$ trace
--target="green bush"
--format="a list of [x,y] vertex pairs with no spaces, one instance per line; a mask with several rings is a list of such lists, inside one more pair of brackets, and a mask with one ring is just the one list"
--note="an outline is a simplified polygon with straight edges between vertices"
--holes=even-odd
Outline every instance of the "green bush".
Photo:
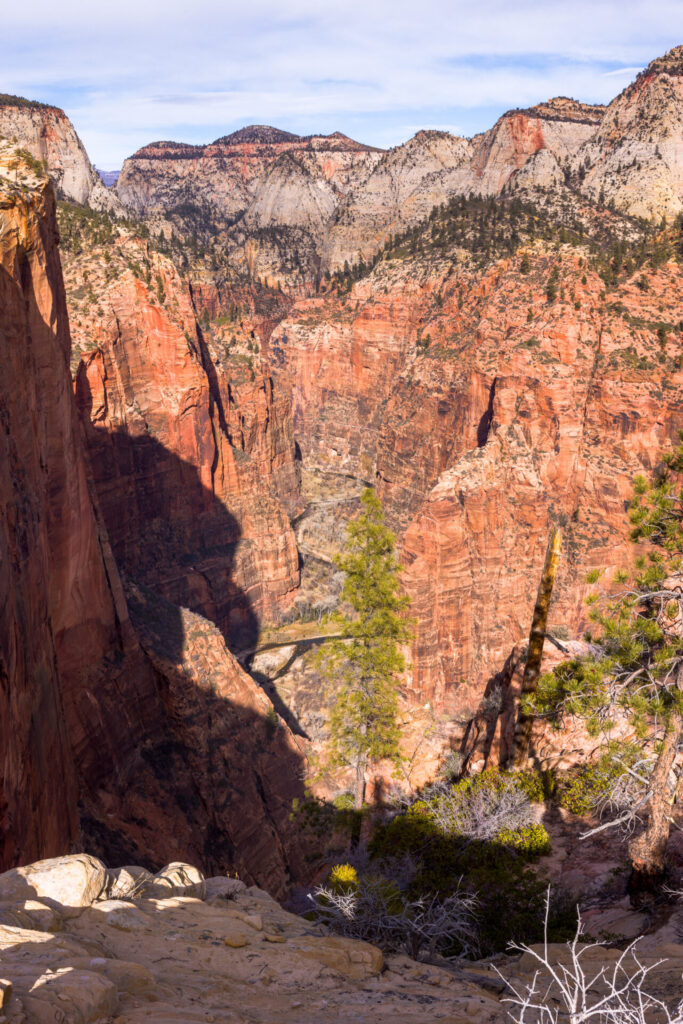
[[[370,857],[383,862],[382,869],[391,875],[389,864],[392,859],[410,857],[416,866],[416,875],[408,887],[408,896],[413,899],[434,895],[444,898],[460,884],[466,889],[477,893],[478,901],[476,913],[483,951],[490,953],[504,950],[510,941],[534,942],[542,937],[546,881],[529,868],[529,864],[550,851],[550,840],[543,824],[533,823],[512,829],[502,829],[492,840],[472,839],[441,827],[435,819],[434,810],[439,799],[438,795],[415,802],[403,813],[377,828],[369,844]],[[506,791],[512,779],[524,791],[540,794],[544,791],[541,773],[507,774],[490,769],[477,776],[466,778],[452,786],[450,792],[460,800]],[[553,940],[562,941],[572,934],[575,921],[572,909],[555,900],[550,929]]]
[[339,811],[353,811],[355,802],[353,792],[347,791],[334,797],[332,803],[335,809]]
[[555,772],[551,770],[527,769],[515,773],[515,778],[520,789],[533,803],[543,803],[549,800],[554,796],[557,784]]
[[515,831],[505,830],[500,833],[499,842],[521,854],[525,860],[531,861],[551,852],[551,846],[548,834],[544,826],[538,822]]
[[[595,811],[601,799],[605,797],[618,777],[624,772],[624,764],[629,766],[637,760],[639,755],[638,748],[633,744],[611,743],[599,758],[595,762],[578,765],[572,768],[558,780],[556,797],[558,804],[576,815],[587,815]],[[616,761],[617,756],[623,764]]]

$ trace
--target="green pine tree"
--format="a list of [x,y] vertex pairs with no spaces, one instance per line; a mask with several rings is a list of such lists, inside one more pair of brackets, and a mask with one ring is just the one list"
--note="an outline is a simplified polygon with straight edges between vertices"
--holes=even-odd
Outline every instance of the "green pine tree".
[[[619,572],[608,589],[592,594],[589,599],[594,627],[589,636],[594,652],[590,657],[569,660],[541,678],[537,694],[526,702],[529,710],[553,717],[559,726],[566,714],[583,716],[592,735],[603,735],[607,741],[616,721],[627,716],[639,740],[643,761],[634,773],[633,766],[623,765],[624,770],[643,784],[641,789],[617,815],[613,824],[642,825],[628,844],[633,873],[632,884],[635,888],[654,888],[665,872],[665,852],[674,804],[683,771],[679,750],[683,741],[683,431],[680,445],[662,459],[650,482],[640,475],[635,481],[630,516],[633,525],[632,540],[646,543],[647,552],[636,559],[634,573]],[[589,575],[589,582],[597,583],[602,573],[595,571]]]
[[399,761],[399,683],[406,664],[400,647],[411,639],[411,624],[405,614],[410,600],[400,592],[399,569],[395,551],[396,538],[385,522],[381,503],[372,489],[363,490],[361,515],[348,526],[345,549],[335,562],[346,575],[341,597],[353,608],[353,615],[341,621],[341,639],[332,644],[324,656],[327,671],[342,683],[330,715],[329,761],[331,767],[351,766],[355,773],[355,807],[360,810],[364,802],[365,773],[369,764],[385,758]]

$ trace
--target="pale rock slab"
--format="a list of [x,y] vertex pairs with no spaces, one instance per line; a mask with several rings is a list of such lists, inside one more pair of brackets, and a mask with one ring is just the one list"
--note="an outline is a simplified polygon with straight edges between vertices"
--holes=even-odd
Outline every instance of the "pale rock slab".
[[78,854],[39,861],[25,867],[14,868],[0,875],[0,900],[22,902],[35,897],[52,900],[66,908],[81,908],[91,905],[105,889],[108,880],[106,867],[98,859],[86,854]]

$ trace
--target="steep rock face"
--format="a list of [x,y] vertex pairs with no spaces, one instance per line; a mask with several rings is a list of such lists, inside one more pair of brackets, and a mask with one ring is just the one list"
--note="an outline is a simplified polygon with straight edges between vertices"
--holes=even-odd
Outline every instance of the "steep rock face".
[[561,96],[525,110],[514,110],[503,115],[490,130],[474,140],[474,152],[471,165],[472,179],[472,191],[488,195],[497,195],[517,172],[539,151],[547,151],[558,163],[568,158],[584,143],[593,136],[605,112],[605,107],[583,104]]
[[3,599],[2,644],[8,706],[2,718],[9,755],[6,765],[5,827],[12,833],[5,856],[13,860],[30,848],[42,853],[64,850],[76,837],[76,773],[81,796],[108,784],[114,766],[125,765],[145,730],[154,735],[154,680],[135,641],[115,566],[103,531],[92,508],[68,369],[70,343],[66,306],[56,243],[53,191],[44,179],[39,181],[18,168],[11,152],[3,154],[3,172],[19,173],[27,187],[25,194],[3,178],[3,420],[7,460],[3,460],[4,542],[3,563],[9,567]]
[[304,139],[258,125],[200,148],[165,142],[147,146],[125,162],[117,188],[119,196],[139,213],[176,213],[181,219],[197,215],[202,223],[231,228],[228,235],[233,263],[270,282],[309,287],[318,280],[320,268],[333,270],[373,256],[391,234],[400,232],[424,219],[434,207],[459,194],[497,195],[539,151],[547,157],[527,168],[526,186],[545,186],[562,177],[559,166],[593,135],[605,109],[560,97],[526,110],[509,112],[488,132],[470,141],[439,131],[422,131],[404,144],[386,152],[365,148],[339,134]]
[[[0,379],[0,610],[0,743],[4,752],[0,796],[1,867],[65,849],[76,834],[76,776],[64,722],[52,602],[62,588],[65,605],[83,585],[96,613],[98,582],[83,579],[96,544],[92,520],[83,524],[72,541],[82,563],[78,587],[70,587],[65,564],[52,559],[64,544],[55,541],[50,530],[60,524],[61,496],[54,500],[53,490],[68,482],[70,500],[82,509],[85,486],[82,476],[69,470],[74,448],[74,427],[70,413],[70,396],[64,368],[69,346],[64,299],[55,282],[58,273],[51,216],[54,199],[44,180],[40,185],[24,166],[20,178],[35,190],[25,196],[8,179],[9,151],[0,150],[0,357],[3,369]],[[52,378],[62,384],[49,407],[42,401],[42,390]]]
[[83,204],[87,202],[96,207],[113,209],[117,205],[115,200],[107,191],[91,164],[83,145],[70,121],[62,110],[51,106],[10,96],[0,95],[0,137],[4,137],[15,145],[28,151],[36,160],[43,161],[60,197]]
[[[301,137],[266,126],[252,126],[202,147],[167,142],[160,142],[146,146],[124,162],[116,187],[117,195],[140,215],[154,210],[167,211],[187,202],[205,207],[222,223],[234,221],[244,214],[265,182],[266,194],[265,207],[255,215],[269,222],[274,203],[279,207],[278,223],[298,223],[299,210],[277,178],[268,185],[269,174],[276,163],[288,155],[296,157],[302,175],[315,174],[321,194],[328,198],[336,190],[343,191],[352,179],[377,160],[382,153],[357,143],[338,133],[328,136]],[[287,161],[284,168],[293,166]]]
[[[529,275],[519,274],[517,261],[501,260],[483,273],[445,264],[406,262],[405,267],[381,264],[343,300],[326,298],[297,305],[272,338],[274,361],[294,389],[295,424],[306,468],[377,480],[392,523],[401,531],[406,586],[419,624],[412,657],[413,700],[453,708],[478,699],[492,675],[501,670],[513,645],[526,639],[550,522],[563,523],[565,547],[552,620],[574,632],[583,626],[584,572],[593,566],[619,567],[631,558],[626,510],[633,475],[651,463],[683,424],[678,299],[682,273],[675,263],[649,275],[645,290],[631,277],[604,305],[601,280],[565,248],[559,261],[541,248],[533,254]],[[560,300],[547,301],[546,282],[558,262]],[[670,324],[662,339],[658,324]]]
[[161,684],[159,688],[161,727],[147,736],[140,749],[141,769],[131,778],[124,798],[116,802],[105,798],[107,833],[93,826],[89,848],[103,854],[114,845],[119,857],[152,866],[163,861],[193,859],[209,872],[239,872],[241,876],[283,898],[292,879],[305,879],[308,871],[306,839],[290,820],[293,799],[303,797],[304,748],[274,711],[271,702],[231,655],[219,630],[212,623],[184,608],[178,608],[147,588],[130,583],[125,587],[131,617],[141,644]]
[[577,153],[573,162],[574,170],[580,174],[581,186],[592,198],[614,203],[617,208],[632,215],[648,218],[665,216],[672,220],[683,208],[683,47],[676,47],[650,64],[609,106],[599,130]]
[[[58,252],[53,187],[17,160],[10,145],[0,154],[0,356],[3,370],[0,380],[0,736],[3,754],[0,796],[1,866],[86,845],[106,855],[151,866],[183,857],[224,872],[239,867],[255,881],[282,894],[289,878],[303,875],[301,841],[288,822],[292,798],[301,794],[301,752],[263,694],[230,656],[217,629],[204,620],[138,588],[131,589],[131,603],[143,645],[132,626],[124,593],[89,479],[69,373],[69,326]],[[176,477],[170,498],[180,505],[184,480]],[[150,345],[160,338],[151,330]],[[194,481],[188,471],[188,493]]]
[[469,164],[472,154],[472,144],[467,140],[440,131],[420,131],[409,141],[388,151],[340,207],[330,227],[324,250],[324,263],[332,269],[342,267],[345,261],[354,264],[361,256],[365,259],[373,255],[391,233],[398,233],[428,215],[432,209],[455,193],[467,191],[471,178]]
[[[248,647],[254,641],[260,618],[268,618],[298,583],[298,558],[294,537],[279,495],[290,505],[296,505],[298,481],[290,417],[285,396],[276,390],[264,362],[251,356],[251,373],[246,358],[198,330],[190,292],[169,260],[122,232],[107,253],[119,248],[115,264],[98,261],[98,253],[67,259],[66,279],[80,347],[99,346],[85,357],[77,373],[77,400],[84,419],[98,497],[118,563],[131,577],[156,589],[170,601],[190,607],[214,621],[233,642]],[[99,297],[96,309],[79,302],[84,276]],[[140,275],[145,264],[149,285]]]

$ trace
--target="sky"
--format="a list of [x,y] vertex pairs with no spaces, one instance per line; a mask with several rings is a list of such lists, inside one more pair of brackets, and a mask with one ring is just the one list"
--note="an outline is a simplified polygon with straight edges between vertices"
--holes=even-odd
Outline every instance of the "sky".
[[249,124],[270,124],[300,134],[342,132],[362,142],[383,147],[400,144],[421,128],[438,128],[469,136],[489,127],[504,110],[563,94],[589,102],[608,102],[652,59],[683,41],[683,0],[525,0],[294,0],[115,0],[114,4],[83,0],[31,0],[30,5],[4,0],[0,41],[0,90],[61,106],[72,120],[94,163],[103,170],[118,169],[124,158],[143,145],[163,138],[202,144]]

